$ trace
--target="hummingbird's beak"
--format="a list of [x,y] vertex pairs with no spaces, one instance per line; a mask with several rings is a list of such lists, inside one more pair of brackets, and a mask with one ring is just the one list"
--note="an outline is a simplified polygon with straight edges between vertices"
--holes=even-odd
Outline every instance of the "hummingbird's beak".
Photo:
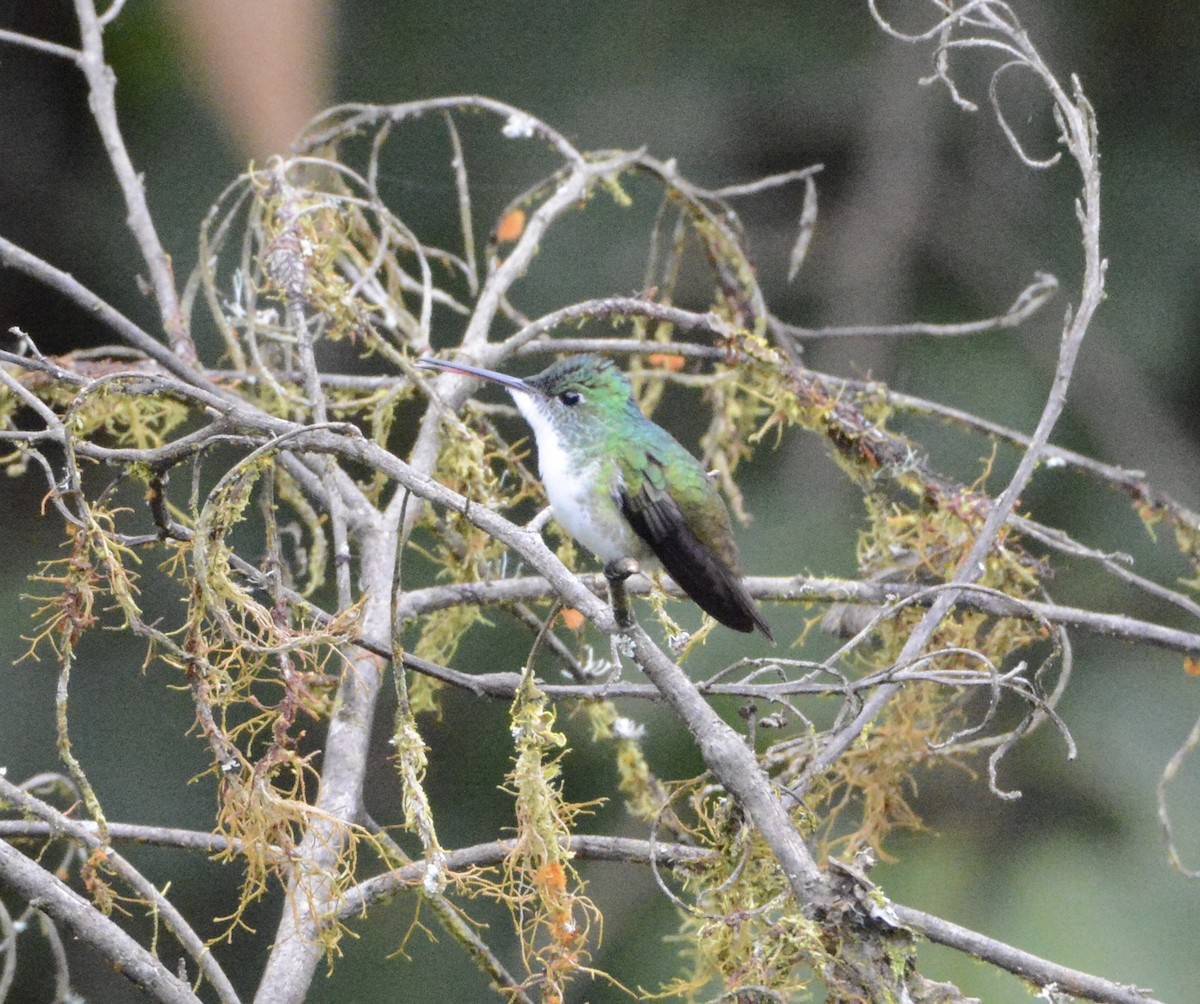
[[498,372],[462,363],[441,360],[423,356],[416,363],[417,368],[445,371],[478,378],[502,385],[508,389],[530,394],[537,392],[523,379]]

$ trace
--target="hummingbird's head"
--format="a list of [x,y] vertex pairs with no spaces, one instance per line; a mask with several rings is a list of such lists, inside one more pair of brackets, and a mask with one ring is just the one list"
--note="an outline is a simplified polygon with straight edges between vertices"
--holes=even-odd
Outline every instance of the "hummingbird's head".
[[628,380],[610,359],[592,355],[575,355],[554,363],[543,371],[523,380],[525,393],[510,387],[515,404],[535,432],[541,455],[552,441],[565,449],[588,451],[603,443],[622,428],[621,420],[631,409],[640,417]]
[[437,369],[479,377],[505,387],[541,442],[546,433],[555,440],[579,443],[602,438],[630,408],[638,414],[630,383],[611,360],[595,355],[585,354],[568,357],[527,378],[520,378],[463,364],[423,358],[416,364],[422,368]]
[[576,355],[558,361],[539,373],[523,380],[529,391],[530,404],[552,422],[566,426],[581,425],[621,414],[632,401],[632,388],[624,375],[610,359],[592,355]]

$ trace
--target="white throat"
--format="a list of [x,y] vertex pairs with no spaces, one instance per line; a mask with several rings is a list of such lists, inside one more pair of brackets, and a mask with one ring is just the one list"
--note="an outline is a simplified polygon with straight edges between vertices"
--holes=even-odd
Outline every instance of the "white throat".
[[517,391],[512,396],[519,410],[532,429],[537,443],[539,473],[555,518],[571,537],[605,562],[625,557],[648,560],[649,551],[620,514],[611,493],[614,486],[597,484],[614,478],[613,464],[606,465],[602,457],[572,457],[565,448],[560,431],[527,394]]

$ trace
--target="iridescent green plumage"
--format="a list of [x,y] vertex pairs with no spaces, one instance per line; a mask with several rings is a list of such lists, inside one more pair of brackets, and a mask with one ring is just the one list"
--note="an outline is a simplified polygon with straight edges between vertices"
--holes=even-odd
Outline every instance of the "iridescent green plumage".
[[746,633],[757,628],[770,639],[770,630],[744,586],[729,513],[716,487],[696,459],[667,432],[640,413],[628,382],[610,360],[588,354],[565,359],[524,380],[456,363],[421,359],[421,365],[477,376],[505,386],[534,431],[538,446],[540,473],[556,518],[569,534],[608,565],[628,557],[645,564],[656,560],[701,608],[727,626]]

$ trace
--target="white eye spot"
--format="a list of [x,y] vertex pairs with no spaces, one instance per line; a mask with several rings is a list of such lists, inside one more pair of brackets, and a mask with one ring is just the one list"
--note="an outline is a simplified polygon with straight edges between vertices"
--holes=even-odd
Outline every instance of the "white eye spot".
[[583,400],[583,395],[577,391],[571,390],[562,392],[558,396],[558,400],[565,405],[572,408]]

